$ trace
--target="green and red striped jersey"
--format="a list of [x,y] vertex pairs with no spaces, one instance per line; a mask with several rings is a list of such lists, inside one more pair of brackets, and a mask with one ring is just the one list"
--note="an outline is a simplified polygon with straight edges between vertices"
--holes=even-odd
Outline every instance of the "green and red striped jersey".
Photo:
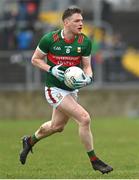
[[[44,35],[41,39],[39,43],[37,48],[44,54],[46,54],[47,59],[46,57],[47,63],[48,65],[53,66],[60,64],[62,64],[62,67],[61,65],[60,69],[65,71],[68,67],[75,66],[80,66],[81,64],[81,60],[82,56],[90,56],[91,52],[91,41],[87,36],[82,33],[74,37],[76,38],[69,40],[64,39],[63,32],[63,30],[56,30],[58,31],[53,31]],[[46,72],[46,76],[45,81],[46,86],[51,87],[56,87],[67,90],[71,90],[63,83],[65,82],[60,82],[57,78],[50,74],[51,73]]]

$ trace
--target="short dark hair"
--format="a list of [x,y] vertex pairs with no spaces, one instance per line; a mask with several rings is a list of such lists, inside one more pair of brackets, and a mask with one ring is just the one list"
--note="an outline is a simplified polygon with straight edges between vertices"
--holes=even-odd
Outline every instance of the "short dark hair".
[[71,6],[69,7],[63,12],[62,19],[63,21],[67,18],[71,16],[76,13],[82,14],[82,11],[79,7],[75,6]]

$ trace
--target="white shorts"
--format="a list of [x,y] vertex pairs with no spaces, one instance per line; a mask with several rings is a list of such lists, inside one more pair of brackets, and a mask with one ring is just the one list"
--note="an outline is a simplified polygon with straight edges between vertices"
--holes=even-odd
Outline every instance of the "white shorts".
[[74,90],[72,91],[64,90],[56,87],[52,87],[48,88],[50,87],[45,87],[45,95],[46,99],[50,105],[54,107],[55,108],[57,108],[60,103],[61,103],[65,96],[70,95],[76,100],[77,100],[77,94],[78,90]]

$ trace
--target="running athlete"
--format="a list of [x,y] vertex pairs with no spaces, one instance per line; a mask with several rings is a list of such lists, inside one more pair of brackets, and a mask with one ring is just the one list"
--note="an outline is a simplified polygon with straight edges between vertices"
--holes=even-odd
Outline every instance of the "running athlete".
[[[91,162],[93,169],[101,172],[102,173],[108,173],[114,169],[105,163],[96,156],[93,145],[93,139],[90,127],[91,119],[88,112],[76,101],[78,89],[86,86],[92,83],[93,75],[91,67],[91,42],[88,37],[81,32],[83,25],[83,19],[81,10],[77,7],[70,7],[64,11],[62,18],[64,27],[60,30],[48,33],[42,37],[33,55],[32,60],[32,64],[37,67],[46,72],[46,78],[45,95],[48,102],[53,107],[53,111],[51,120],[42,124],[40,128],[31,136],[24,136],[22,140],[23,148],[20,154],[20,160],[22,164],[25,164],[29,152],[32,152],[32,148],[36,143],[42,139],[51,135],[57,132],[62,132],[70,117],[74,118],[78,124],[79,128],[79,135]],[[71,66],[81,66],[86,75],[86,79],[82,81],[76,81],[73,85],[74,89],[71,89],[64,84],[64,71]],[[47,61],[44,60],[47,56]]]

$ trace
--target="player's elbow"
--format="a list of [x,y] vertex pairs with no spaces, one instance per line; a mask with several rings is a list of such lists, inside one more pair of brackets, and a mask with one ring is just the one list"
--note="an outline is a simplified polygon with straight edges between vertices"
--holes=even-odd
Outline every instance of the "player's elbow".
[[31,62],[33,65],[37,65],[35,64],[37,63],[35,58],[32,57]]

